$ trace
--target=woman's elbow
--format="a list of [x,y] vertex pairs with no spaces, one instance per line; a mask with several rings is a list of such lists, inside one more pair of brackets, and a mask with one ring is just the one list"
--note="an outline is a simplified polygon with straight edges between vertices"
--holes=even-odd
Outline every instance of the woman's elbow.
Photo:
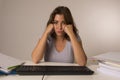
[[87,62],[87,56],[84,57],[86,58],[82,60],[84,61],[79,62],[79,65],[82,66],[86,66]]
[[78,64],[81,66],[86,66],[86,62],[84,62],[82,63]]
[[81,66],[86,66],[87,62],[87,60],[83,60],[85,61],[78,61],[77,63]]
[[32,61],[36,64],[40,63],[39,62],[39,60],[35,59],[37,58],[32,57]]

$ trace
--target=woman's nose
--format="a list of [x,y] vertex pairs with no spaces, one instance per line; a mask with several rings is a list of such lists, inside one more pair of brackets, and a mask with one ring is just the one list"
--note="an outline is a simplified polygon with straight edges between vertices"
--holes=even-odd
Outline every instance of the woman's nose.
[[62,29],[62,24],[59,24],[58,27],[60,29]]

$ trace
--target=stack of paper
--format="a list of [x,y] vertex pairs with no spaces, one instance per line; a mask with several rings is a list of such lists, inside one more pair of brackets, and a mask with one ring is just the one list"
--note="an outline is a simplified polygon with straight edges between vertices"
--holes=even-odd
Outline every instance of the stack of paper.
[[97,70],[103,73],[110,74],[110,75],[119,76],[120,74],[120,52],[110,52],[106,53],[99,55],[93,57],[99,61],[98,65],[99,63],[99,68]]
[[5,55],[2,53],[0,53],[0,73],[3,74],[5,73],[6,74],[10,73],[11,70],[17,66],[23,64],[23,61],[12,57],[10,56]]

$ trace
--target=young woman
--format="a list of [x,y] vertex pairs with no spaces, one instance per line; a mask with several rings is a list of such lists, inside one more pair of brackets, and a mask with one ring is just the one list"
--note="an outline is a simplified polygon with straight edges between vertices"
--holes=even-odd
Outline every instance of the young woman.
[[34,63],[38,63],[44,56],[44,60],[48,62],[59,62],[72,63],[76,62],[77,63],[81,66],[85,66],[87,61],[87,58],[83,49],[81,40],[77,32],[77,29],[73,20],[72,14],[71,13],[69,9],[70,8],[68,8],[64,6],[57,6],[59,7],[55,8],[51,14],[49,20],[48,20],[46,29],[38,43],[33,51],[32,55],[32,59]]

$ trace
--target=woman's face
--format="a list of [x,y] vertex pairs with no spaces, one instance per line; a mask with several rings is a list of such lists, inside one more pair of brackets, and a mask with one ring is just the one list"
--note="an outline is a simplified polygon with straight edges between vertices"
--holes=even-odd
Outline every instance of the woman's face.
[[64,27],[66,23],[65,22],[64,15],[56,14],[54,19],[53,26],[54,24],[54,29],[57,37],[58,36],[63,36],[65,32],[64,31]]

